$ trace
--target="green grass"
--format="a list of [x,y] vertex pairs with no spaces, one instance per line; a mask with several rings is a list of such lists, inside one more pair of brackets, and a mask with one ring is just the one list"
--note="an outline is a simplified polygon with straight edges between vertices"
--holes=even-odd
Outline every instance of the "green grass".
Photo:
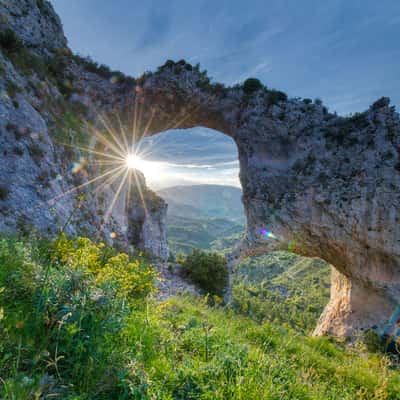
[[29,242],[5,237],[0,242],[0,399],[22,399],[59,398],[72,400],[101,399],[158,399],[162,400],[187,399],[398,399],[400,391],[400,372],[389,357],[378,353],[367,353],[364,348],[347,348],[328,338],[311,338],[292,328],[266,322],[259,323],[230,309],[208,306],[206,300],[180,296],[159,304],[152,299],[154,272],[142,257],[131,258],[84,238],[69,240],[63,236],[51,242],[31,238]]

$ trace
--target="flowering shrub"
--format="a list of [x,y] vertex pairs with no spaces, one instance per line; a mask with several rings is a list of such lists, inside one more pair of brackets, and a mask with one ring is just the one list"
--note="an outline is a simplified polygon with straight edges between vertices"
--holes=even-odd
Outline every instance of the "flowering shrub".
[[96,281],[101,284],[111,284],[114,288],[117,296],[127,298],[141,298],[145,297],[150,293],[155,291],[154,284],[154,280],[157,275],[154,269],[144,264],[139,258],[132,261],[130,261],[128,255],[123,253],[122,253],[110,258],[103,268],[99,270]]
[[89,238],[81,237],[69,241],[65,235],[61,235],[58,240],[55,241],[53,257],[57,262],[67,265],[73,269],[82,269],[93,275],[95,284],[113,290],[116,296],[132,300],[145,297],[152,292],[156,291],[154,284],[157,274],[153,267],[147,264],[143,256],[140,256],[132,260],[124,253],[116,253],[105,246],[104,243],[97,244],[93,243]]
[[[131,258],[126,254],[117,252],[101,243],[97,244],[84,236],[70,241],[64,234],[52,242],[33,239],[29,242],[10,238],[0,238],[0,369],[1,373],[0,398],[5,399],[25,399],[54,397],[67,398],[63,390],[92,393],[101,388],[103,398],[123,398],[124,388],[114,384],[125,371],[124,353],[116,351],[120,344],[119,334],[124,328],[128,315],[132,312],[141,312],[149,294],[155,291],[154,284],[156,273],[143,257]],[[62,384],[69,381],[69,389]]]

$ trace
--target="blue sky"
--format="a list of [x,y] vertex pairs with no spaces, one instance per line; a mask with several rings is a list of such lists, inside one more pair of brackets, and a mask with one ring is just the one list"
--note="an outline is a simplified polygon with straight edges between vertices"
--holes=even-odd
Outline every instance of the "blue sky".
[[[179,60],[183,58],[192,63],[200,63],[214,80],[229,84],[240,82],[249,77],[256,77],[269,87],[283,90],[293,97],[321,98],[331,111],[346,114],[366,109],[372,102],[383,95],[391,97],[393,104],[400,106],[400,0],[203,0],[51,0],[63,23],[70,47],[75,51],[136,77],[146,70],[153,70],[167,59]],[[183,143],[178,133],[167,134],[162,141],[166,154],[187,154],[187,161],[194,156],[193,142],[197,129],[187,136],[187,148]],[[215,133],[222,145],[212,147],[223,149],[233,161],[237,154],[226,136]],[[237,170],[230,168],[229,182],[237,178]],[[203,135],[206,141],[211,141],[212,131]],[[227,178],[225,169],[221,177],[221,184]],[[215,154],[215,162],[221,158],[221,154]],[[203,163],[209,165],[209,158]]]
[[239,0],[144,0],[52,0],[53,5],[61,17],[70,46],[75,51],[93,56],[96,60],[133,75],[138,75],[145,70],[152,70],[169,58],[176,59],[184,58],[193,63],[199,62],[215,80],[229,84],[241,81],[250,76],[258,77],[268,86],[284,90],[291,96],[322,98],[329,108],[343,114],[363,110],[379,96],[388,95],[396,105],[400,105],[400,0],[394,0]]

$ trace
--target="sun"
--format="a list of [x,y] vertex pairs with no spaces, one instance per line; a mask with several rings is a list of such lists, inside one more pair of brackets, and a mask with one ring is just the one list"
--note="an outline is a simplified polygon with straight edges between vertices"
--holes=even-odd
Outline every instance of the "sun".
[[126,156],[125,163],[127,168],[130,169],[138,169],[140,170],[143,165],[143,160],[139,159],[141,158],[134,154],[129,154]]
[[159,178],[160,174],[163,169],[163,163],[147,160],[141,157],[135,153],[128,153],[125,158],[125,166],[128,171],[133,170],[137,170],[144,174],[145,177],[150,179]]

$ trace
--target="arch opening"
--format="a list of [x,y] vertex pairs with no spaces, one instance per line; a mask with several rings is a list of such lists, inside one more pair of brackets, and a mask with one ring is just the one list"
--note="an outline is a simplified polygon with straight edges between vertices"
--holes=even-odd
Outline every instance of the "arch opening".
[[245,229],[245,216],[242,200],[242,192],[239,179],[239,165],[237,147],[232,139],[218,131],[202,127],[186,129],[168,130],[142,139],[138,144],[138,152],[143,155],[145,160],[156,167],[157,174],[146,174],[146,167],[143,171],[147,185],[168,203],[166,222],[166,235],[170,250],[175,255],[180,253],[189,254],[193,249],[214,250],[214,242],[224,237],[235,235],[238,241]]
[[[398,191],[398,181],[393,179],[393,173],[383,174],[384,179],[370,179],[377,174],[373,169],[395,168],[394,159],[389,166],[378,146],[371,148],[370,143],[382,143],[393,150],[392,132],[397,132],[400,125],[398,116],[385,99],[377,102],[359,118],[345,118],[329,113],[320,101],[311,105],[298,99],[288,99],[285,94],[265,88],[247,94],[240,85],[230,88],[210,83],[199,70],[183,62],[167,63],[155,73],[145,75],[133,94],[129,90],[117,108],[135,112],[135,121],[143,122],[139,130],[146,136],[177,128],[184,129],[202,126],[217,130],[232,138],[237,145],[246,221],[246,235],[229,256],[230,268],[242,258],[269,252],[284,245],[306,256],[319,257],[334,265],[331,300],[321,317],[316,334],[328,333],[340,336],[350,336],[358,331],[377,327],[382,330],[395,311],[400,299],[399,254],[398,208],[392,198]],[[373,141],[363,140],[372,133],[374,137]]]
[[[146,160],[156,166],[157,174],[146,174],[146,166],[142,171],[145,176],[148,186],[167,202],[168,206],[166,221],[167,241],[172,254],[190,254],[193,249],[198,249],[229,254],[245,235],[245,214],[241,199],[242,194],[238,177],[239,171],[239,164],[236,144],[231,138],[217,131],[201,127],[164,131],[143,139],[139,143],[139,154],[142,150]],[[307,333],[314,328],[318,318],[329,299],[330,280],[330,268],[324,261],[298,256],[287,251],[279,251],[257,256],[247,255],[233,270],[231,303],[237,312],[248,315],[257,320],[267,320],[289,324]],[[259,145],[254,155],[255,162],[280,166],[286,162],[287,149],[279,144],[278,149],[265,145]],[[274,237],[273,233],[264,229],[264,235],[268,241]]]

